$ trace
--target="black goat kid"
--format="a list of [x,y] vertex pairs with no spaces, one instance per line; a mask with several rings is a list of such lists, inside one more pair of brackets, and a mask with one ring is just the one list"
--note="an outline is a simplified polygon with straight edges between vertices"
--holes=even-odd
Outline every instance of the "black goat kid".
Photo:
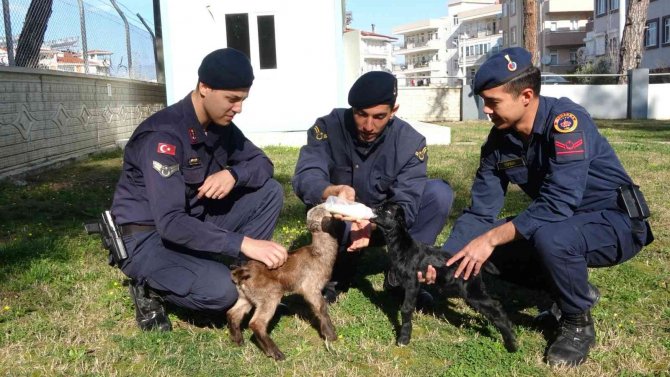
[[512,328],[512,324],[503,310],[502,305],[487,294],[481,274],[471,277],[467,280],[453,277],[458,264],[447,267],[445,264],[446,256],[443,250],[413,240],[406,229],[403,210],[396,203],[386,202],[374,210],[376,217],[371,220],[383,234],[386,241],[391,264],[388,274],[388,279],[391,284],[400,286],[405,290],[404,301],[400,309],[402,321],[400,332],[397,341],[397,345],[407,345],[410,341],[412,329],[411,321],[420,287],[417,277],[417,270],[425,273],[428,265],[434,266],[437,272],[436,284],[441,291],[451,288],[457,288],[459,294],[469,306],[485,316],[501,332],[505,347],[508,351],[513,352],[517,350],[516,340]]

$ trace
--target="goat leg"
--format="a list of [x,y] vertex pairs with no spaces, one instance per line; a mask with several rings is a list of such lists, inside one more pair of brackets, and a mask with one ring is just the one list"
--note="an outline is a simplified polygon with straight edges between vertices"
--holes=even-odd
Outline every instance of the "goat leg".
[[250,310],[252,306],[244,296],[241,293],[238,299],[234,306],[230,308],[226,314],[229,331],[231,340],[237,345],[240,346],[243,344],[243,338],[241,328],[241,323],[244,317]]
[[483,315],[499,330],[502,335],[505,347],[508,352],[514,352],[518,349],[515,336],[512,328],[513,326],[502,306],[500,302],[490,297],[486,292],[482,278],[478,276],[468,282],[464,282],[461,288],[462,296],[468,305]]
[[401,326],[397,340],[397,346],[403,346],[409,344],[411,338],[412,328],[412,319],[420,287],[418,280],[404,286],[405,291],[403,303],[400,309],[401,315]]
[[270,337],[267,332],[267,327],[274,314],[277,306],[282,296],[278,297],[266,297],[256,308],[249,325],[255,336],[260,348],[264,351],[266,355],[275,359],[276,360],[284,360],[285,356]]
[[303,293],[303,296],[310,305],[319,322],[320,328],[320,333],[326,340],[331,341],[337,340],[337,336],[335,328],[329,315],[327,309],[328,306],[320,291],[316,292]]

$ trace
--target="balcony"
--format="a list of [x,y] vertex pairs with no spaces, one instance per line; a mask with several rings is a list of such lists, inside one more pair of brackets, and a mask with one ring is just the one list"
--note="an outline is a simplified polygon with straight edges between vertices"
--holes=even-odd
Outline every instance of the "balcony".
[[545,47],[576,46],[584,45],[584,39],[586,36],[586,31],[582,30],[576,31],[559,31],[551,32],[545,31]]
[[437,61],[432,61],[430,62],[424,62],[413,64],[406,64],[406,68],[402,70],[405,73],[415,73],[424,72],[439,71],[445,69],[445,63]]
[[406,43],[395,51],[395,54],[402,55],[411,53],[415,53],[431,51],[440,50],[443,46],[444,42],[436,38],[431,40],[422,42],[414,43]]

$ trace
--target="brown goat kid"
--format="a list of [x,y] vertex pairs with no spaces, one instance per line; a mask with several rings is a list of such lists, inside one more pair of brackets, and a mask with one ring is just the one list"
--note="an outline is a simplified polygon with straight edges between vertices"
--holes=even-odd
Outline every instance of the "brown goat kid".
[[252,260],[232,271],[232,277],[237,286],[239,297],[236,303],[227,313],[228,325],[232,341],[238,345],[242,345],[243,339],[240,325],[245,315],[255,306],[255,311],[249,323],[261,349],[269,356],[282,361],[285,357],[267,333],[267,326],[274,314],[277,306],[285,293],[296,293],[302,295],[319,321],[321,334],[326,340],[333,341],[337,339],[335,329],[327,311],[327,304],[322,296],[321,291],[331,276],[338,248],[338,243],[335,235],[342,231],[343,222],[335,219],[320,205],[309,210],[307,214],[307,228],[312,234],[312,243],[289,253],[288,258],[284,265],[274,270],[268,269],[263,263]]

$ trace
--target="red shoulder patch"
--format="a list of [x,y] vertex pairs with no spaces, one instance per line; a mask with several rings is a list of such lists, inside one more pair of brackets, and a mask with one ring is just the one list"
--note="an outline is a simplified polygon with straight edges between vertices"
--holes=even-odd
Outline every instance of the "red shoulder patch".
[[556,160],[560,162],[565,161],[569,161],[584,160],[586,153],[586,145],[583,134],[582,132],[575,132],[567,134],[556,134],[554,138],[555,151],[556,155]]
[[170,155],[175,156],[176,150],[176,146],[170,144],[164,143],[158,143],[157,149],[157,153]]

